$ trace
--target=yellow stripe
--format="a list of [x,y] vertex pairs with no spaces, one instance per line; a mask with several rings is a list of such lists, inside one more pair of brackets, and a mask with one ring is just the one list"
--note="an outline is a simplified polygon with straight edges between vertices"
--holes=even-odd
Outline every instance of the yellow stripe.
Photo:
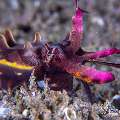
[[30,66],[17,64],[16,62],[10,62],[5,59],[1,59],[3,60],[0,60],[0,64],[8,66],[14,68],[25,70],[31,70],[33,67]]
[[84,81],[88,83],[88,84],[93,82],[92,81],[89,77],[85,76],[87,77],[82,77],[80,72],[76,72],[72,74],[74,75],[72,76],[76,76],[75,77]]

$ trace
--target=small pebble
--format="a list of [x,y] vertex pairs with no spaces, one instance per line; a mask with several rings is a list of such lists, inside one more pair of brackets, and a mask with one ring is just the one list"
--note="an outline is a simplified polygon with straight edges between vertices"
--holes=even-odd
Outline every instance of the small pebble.
[[115,108],[120,110],[120,95],[115,95],[112,99],[112,103],[115,107]]
[[29,113],[28,109],[25,109],[22,113],[23,116],[27,117]]
[[5,118],[10,112],[11,111],[10,108],[8,108],[0,107],[0,117]]
[[45,89],[46,87],[46,85],[43,79],[42,81],[38,81],[37,83],[40,89]]
[[104,20],[99,16],[96,16],[91,18],[92,23],[94,23],[100,26],[101,27],[103,27],[105,23],[104,24]]
[[34,92],[32,92],[32,96],[35,97],[36,95],[36,93]]

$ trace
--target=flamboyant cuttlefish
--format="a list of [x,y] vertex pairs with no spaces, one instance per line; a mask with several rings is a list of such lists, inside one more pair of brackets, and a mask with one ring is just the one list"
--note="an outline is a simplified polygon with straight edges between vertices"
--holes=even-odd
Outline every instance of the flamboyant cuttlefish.
[[69,33],[65,39],[57,43],[54,43],[50,42],[44,43],[41,41],[41,37],[39,32],[35,33],[35,36],[33,41],[32,42],[28,42],[24,44],[18,44],[14,39],[13,35],[10,30],[7,30],[2,34],[0,36],[0,88],[7,88],[12,89],[13,87],[25,82],[29,79],[31,73],[34,69],[34,75],[36,78],[36,80],[43,80],[48,77],[48,84],[51,89],[57,90],[62,89],[71,90],[72,88],[72,84],[73,76],[87,84],[95,83],[102,84],[113,81],[115,79],[114,75],[110,72],[106,71],[96,70],[95,68],[89,67],[84,63],[89,62],[95,62],[97,63],[120,68],[120,64],[110,63],[105,61],[101,61],[100,58],[110,56],[108,55],[116,54],[120,54],[120,50],[116,48],[112,48],[95,52],[88,52],[84,51],[81,47],[81,41],[83,38],[83,17],[86,11],[82,10],[78,5],[78,1],[74,0],[76,8],[75,13],[72,18],[72,25],[71,29]]

